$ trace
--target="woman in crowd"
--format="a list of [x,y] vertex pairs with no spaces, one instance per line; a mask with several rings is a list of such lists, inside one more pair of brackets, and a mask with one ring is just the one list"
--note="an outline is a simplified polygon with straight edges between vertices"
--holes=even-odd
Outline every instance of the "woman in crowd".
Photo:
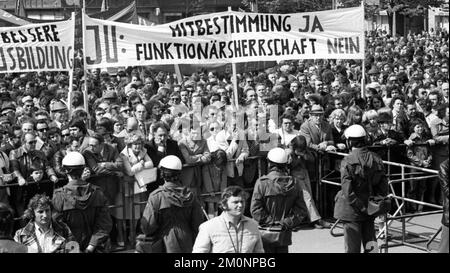
[[[118,242],[118,246],[123,247],[125,242],[127,221],[134,219],[139,219],[143,211],[143,207],[137,203],[146,201],[148,194],[141,178],[137,181],[136,175],[140,173],[144,179],[145,182],[152,182],[150,176],[148,178],[149,172],[143,173],[144,170],[148,170],[154,167],[152,161],[148,155],[147,151],[144,147],[144,140],[143,135],[136,132],[129,134],[125,140],[126,147],[121,151],[120,156],[122,158],[124,167],[124,175],[120,189],[115,199],[115,203],[118,207],[112,210],[112,214],[117,220]],[[136,223],[129,223],[130,231],[136,229]]]
[[347,118],[345,124],[348,127],[352,125],[357,124],[361,125],[362,121],[363,112],[361,108],[356,105],[352,105],[348,110],[347,114]]
[[345,111],[341,109],[336,109],[330,114],[329,119],[331,125],[333,138],[336,147],[340,150],[344,150],[346,147],[345,143],[345,139],[343,137],[344,132],[347,127],[344,123],[346,118]]

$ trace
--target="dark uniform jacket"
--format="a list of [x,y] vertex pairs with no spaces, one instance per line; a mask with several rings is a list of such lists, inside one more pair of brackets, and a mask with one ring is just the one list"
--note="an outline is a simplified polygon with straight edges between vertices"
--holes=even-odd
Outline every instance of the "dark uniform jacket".
[[170,253],[188,253],[192,252],[193,245],[198,232],[198,227],[204,220],[202,211],[200,205],[192,192],[187,188],[171,182],[167,182],[154,191],[150,195],[141,220],[141,226],[146,237],[152,237],[156,239],[163,239],[165,247],[165,252]]
[[112,221],[109,213],[107,200],[100,188],[82,181],[72,181],[63,187],[55,190],[52,202],[57,213],[57,218],[64,222],[68,225],[80,247],[81,251],[85,250],[88,245],[96,246],[96,252],[107,251],[106,247],[110,232],[112,228]]
[[372,188],[372,196],[387,196],[388,192],[388,184],[383,164],[381,158],[376,154],[365,148],[352,149],[349,155],[344,158],[341,163],[341,189],[336,195],[335,199],[334,218],[346,221],[363,221],[367,220],[371,217],[365,212],[370,194],[370,184]]
[[256,181],[251,202],[251,213],[253,218],[259,223],[260,227],[281,227],[288,236],[283,236],[284,241],[279,243],[281,246],[292,245],[291,236],[292,236],[291,229],[303,222],[308,221],[308,215],[302,192],[296,178],[277,171],[272,171],[266,175],[261,177]]
[[448,182],[449,176],[448,178],[449,170],[449,159],[447,159],[440,165],[439,178],[442,190],[444,196],[443,201],[443,211],[442,224],[446,226],[447,227],[449,227],[449,180]]

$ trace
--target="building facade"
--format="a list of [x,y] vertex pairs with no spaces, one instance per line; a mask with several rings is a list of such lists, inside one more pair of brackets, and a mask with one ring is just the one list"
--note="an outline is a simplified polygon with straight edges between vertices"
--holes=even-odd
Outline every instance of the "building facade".
[[136,2],[136,7],[137,15],[156,24],[162,24],[194,15],[223,11],[226,11],[229,6],[233,8],[233,10],[237,10],[241,4],[241,0],[84,0],[0,0],[0,8],[10,13],[14,14],[17,1],[23,2],[27,18],[46,20],[58,20],[69,17],[71,12],[82,7],[85,2],[86,6],[86,13],[89,15],[102,11],[102,7],[107,9],[125,6],[134,1]]

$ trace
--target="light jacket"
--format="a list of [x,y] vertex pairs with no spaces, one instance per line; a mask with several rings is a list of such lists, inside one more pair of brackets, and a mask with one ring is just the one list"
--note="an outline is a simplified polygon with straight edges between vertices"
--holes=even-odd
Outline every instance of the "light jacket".
[[[264,253],[262,241],[260,233],[258,229],[258,223],[253,219],[243,216],[242,217],[239,225],[237,231],[225,216],[225,213],[222,214],[200,225],[198,234],[193,249],[192,253],[236,253],[236,247],[240,253]],[[238,241],[236,243],[236,237]]]
[[[244,166],[243,162],[236,164],[235,159],[243,154],[244,159],[248,157],[249,152],[248,149],[248,145],[243,132],[240,132],[239,140],[236,141],[232,140],[231,134],[225,130],[221,130],[215,138],[217,142],[219,148],[225,151],[227,155],[228,160],[233,159],[235,160],[227,162],[227,171],[229,177],[234,177],[243,176]],[[237,174],[234,169],[235,165],[237,169]]]

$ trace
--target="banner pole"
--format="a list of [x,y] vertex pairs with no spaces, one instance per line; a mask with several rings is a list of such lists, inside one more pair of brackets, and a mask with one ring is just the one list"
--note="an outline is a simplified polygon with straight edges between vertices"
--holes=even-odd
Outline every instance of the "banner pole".
[[[69,70],[69,85],[68,96],[67,105],[69,117],[71,116],[72,112],[72,107],[71,102],[72,104],[73,85],[73,79],[75,60],[75,51],[74,54],[72,61],[72,68],[73,69]],[[75,12],[72,12],[71,14],[71,18],[73,22],[74,28],[74,32],[75,32]],[[74,38],[74,43],[72,47],[73,48],[75,48],[75,40]],[[75,37],[75,33],[74,33],[74,37]]]
[[83,49],[83,60],[84,80],[84,88],[83,93],[84,103],[84,107],[88,117],[88,122],[87,126],[89,129],[90,125],[90,118],[88,106],[88,89],[87,82],[88,76],[87,71],[88,73],[86,59],[86,41],[85,24],[85,20],[86,2],[87,1],[83,0],[82,19],[82,29]]
[[179,86],[180,85],[182,84],[183,79],[181,74],[181,70],[180,69],[179,64],[174,64],[175,71],[177,78]]
[[365,47],[366,49],[365,42],[366,42],[364,32],[365,19],[364,18],[365,14],[364,9],[364,1],[361,1],[362,15],[363,13],[362,19],[363,33],[362,38],[363,50],[362,69],[361,88],[361,98],[364,99],[365,99]]
[[[239,105],[238,88],[236,63],[233,60],[232,63],[232,78],[233,86],[234,102],[236,109],[237,112]],[[228,8],[228,12],[232,12],[232,9],[229,5]]]
[[234,101],[237,111],[239,105],[238,90],[238,86],[236,68],[236,63],[234,62],[232,62],[232,75],[233,79]]

